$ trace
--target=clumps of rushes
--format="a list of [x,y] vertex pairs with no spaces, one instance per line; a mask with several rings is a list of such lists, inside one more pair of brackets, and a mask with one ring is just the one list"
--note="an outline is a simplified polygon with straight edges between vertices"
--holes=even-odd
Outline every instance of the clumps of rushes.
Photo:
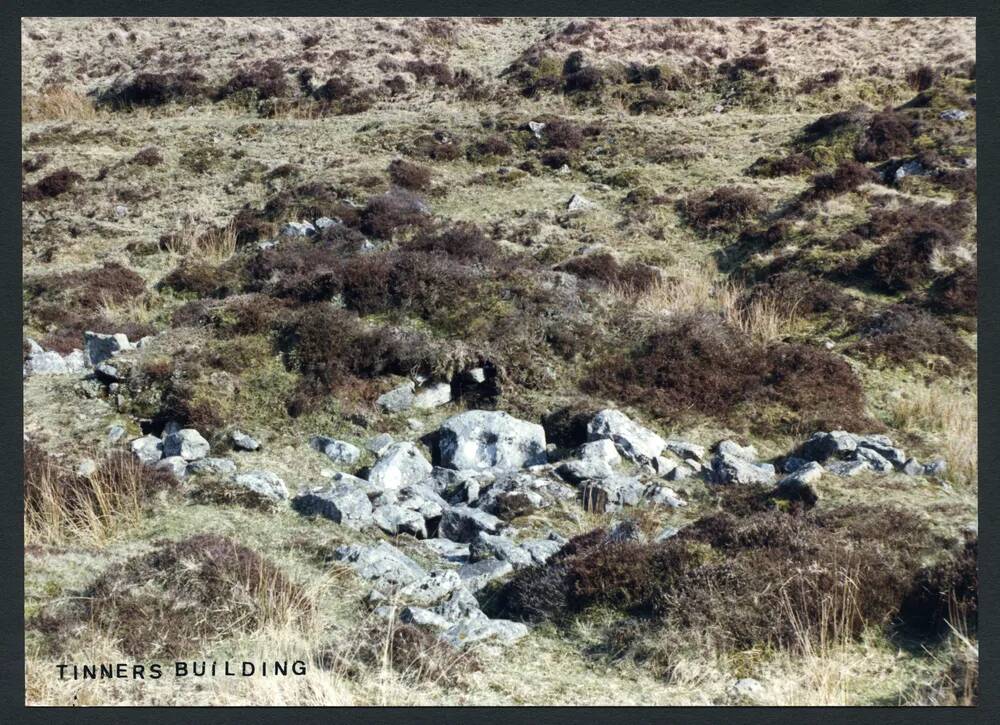
[[761,214],[766,210],[766,202],[758,191],[746,187],[724,186],[709,193],[699,192],[679,201],[679,210],[689,224],[703,234],[738,231],[748,220]]
[[154,146],[149,146],[140,150],[130,159],[130,163],[150,167],[162,164],[164,160],[162,155],[159,150]]
[[818,167],[810,157],[802,153],[794,153],[783,157],[776,158],[760,157],[747,169],[746,173],[754,177],[771,178],[789,175],[797,175],[814,170]]
[[482,664],[473,652],[456,649],[445,643],[431,631],[414,625],[397,623],[387,626],[383,623],[369,622],[345,642],[323,650],[318,659],[324,669],[333,670],[353,680],[361,681],[371,676],[371,671],[387,664],[399,675],[408,681],[427,682],[448,686],[458,685],[469,673],[482,671]]
[[170,289],[175,292],[201,298],[209,297],[216,298],[223,298],[235,293],[242,287],[242,280],[237,267],[232,261],[219,265],[193,258],[185,258],[157,284],[159,289]]
[[47,175],[34,184],[22,188],[22,202],[33,202],[60,196],[70,191],[78,184],[83,181],[83,176],[65,166]]
[[865,130],[864,135],[855,151],[856,159],[863,162],[884,161],[894,156],[905,155],[910,151],[914,136],[913,123],[906,117],[893,111],[885,111],[875,115]]
[[124,653],[132,657],[154,659],[178,657],[202,650],[238,633],[252,632],[269,624],[305,623],[312,612],[312,605],[305,591],[260,554],[225,537],[214,534],[200,534],[178,541],[160,541],[151,552],[136,556],[107,570],[85,592],[85,618],[115,638]]
[[905,366],[917,363],[929,363],[935,355],[946,360],[946,371],[971,365],[975,362],[976,354],[941,320],[910,305],[899,304],[875,315],[861,325],[858,330],[859,340],[848,348],[848,353],[894,366]]
[[114,85],[98,97],[98,104],[108,106],[115,110],[126,110],[136,107],[158,107],[174,101],[191,100],[207,95],[208,91],[203,75],[190,69],[185,69],[175,73],[156,73],[142,72],[137,74],[130,79]]
[[388,171],[392,182],[400,187],[414,191],[427,191],[431,185],[431,170],[424,166],[401,159],[395,159],[390,163]]
[[662,274],[658,268],[632,260],[623,264],[610,252],[599,252],[573,258],[557,266],[558,271],[568,272],[580,278],[595,281],[607,287],[611,287],[628,294],[641,294],[662,282]]
[[[781,343],[766,345],[755,343],[714,314],[689,314],[675,317],[642,340],[633,350],[613,355],[594,366],[582,383],[585,390],[653,411],[657,415],[676,418],[695,412],[724,422],[748,417],[757,427],[773,424],[790,433],[829,426],[853,430],[871,424],[864,412],[864,396],[860,381],[842,358],[822,349],[804,345]],[[755,419],[767,405],[784,408],[788,417],[776,423]]]
[[98,462],[96,470],[88,476],[79,475],[50,456],[34,440],[24,443],[24,512],[26,538],[53,543],[76,537],[101,541],[125,525],[136,523],[158,495],[178,488],[178,481],[168,472],[144,466],[131,455],[120,451],[111,452]]
[[371,198],[360,214],[360,230],[367,235],[382,239],[390,240],[395,232],[402,229],[420,227],[426,224],[430,217],[430,209],[422,198],[411,192],[400,189],[393,189],[388,192]]
[[880,179],[875,172],[862,164],[849,160],[840,163],[833,172],[820,174],[813,177],[812,186],[804,195],[808,199],[822,201],[847,192],[853,191],[859,186],[866,183],[875,183]]
[[222,100],[242,91],[251,91],[255,93],[257,99],[261,100],[281,97],[285,95],[288,89],[288,84],[283,67],[280,62],[274,59],[270,59],[263,62],[237,71],[217,92],[217,99]]
[[521,570],[495,593],[488,605],[491,616],[568,625],[576,615],[593,608],[606,608],[648,620],[670,631],[708,637],[724,650],[742,650],[763,646],[803,648],[828,638],[859,637],[868,626],[891,626],[919,573],[921,556],[934,553],[939,545],[923,519],[896,507],[852,505],[828,511],[784,513],[779,510],[753,510],[738,515],[725,510],[702,517],[677,535],[661,543],[613,542],[602,529],[576,537],[544,565]]
[[436,229],[424,229],[405,245],[405,249],[422,252],[443,252],[451,257],[472,262],[489,262],[496,258],[499,252],[497,244],[485,234],[481,228],[469,222],[460,222],[441,226]]
[[978,309],[978,295],[977,266],[973,263],[965,263],[946,276],[935,280],[928,292],[928,305],[932,310],[943,313],[976,316]]

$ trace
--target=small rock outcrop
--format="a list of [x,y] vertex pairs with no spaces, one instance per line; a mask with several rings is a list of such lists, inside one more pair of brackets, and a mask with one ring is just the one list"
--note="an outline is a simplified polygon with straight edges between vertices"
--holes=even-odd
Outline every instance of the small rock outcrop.
[[541,425],[517,419],[504,412],[495,411],[473,410],[452,417],[445,421],[438,432],[438,449],[442,466],[463,470],[513,469],[542,464],[547,461],[545,434]]

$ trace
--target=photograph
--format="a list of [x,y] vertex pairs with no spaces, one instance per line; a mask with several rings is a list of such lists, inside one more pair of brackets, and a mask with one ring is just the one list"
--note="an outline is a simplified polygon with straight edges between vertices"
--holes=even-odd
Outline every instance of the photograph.
[[97,707],[810,706],[976,708],[979,703],[978,446],[977,17],[737,16],[399,16],[374,17],[14,16],[11,51],[20,42],[21,303],[10,315],[21,331],[22,399],[9,398],[23,430],[23,542],[11,525],[12,555],[23,571],[23,707]]

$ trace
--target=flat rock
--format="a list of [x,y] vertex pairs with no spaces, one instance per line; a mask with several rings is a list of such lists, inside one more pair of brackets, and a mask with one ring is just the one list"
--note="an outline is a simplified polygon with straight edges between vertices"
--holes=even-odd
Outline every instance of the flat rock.
[[209,457],[192,461],[187,466],[187,472],[196,475],[210,474],[223,476],[235,474],[236,470],[236,466],[233,461],[225,458],[217,457]]
[[504,645],[510,645],[527,635],[529,631],[526,625],[512,621],[495,619],[476,618],[460,622],[442,633],[441,639],[445,642],[458,649],[464,648],[483,641],[496,641]]
[[389,446],[371,469],[368,476],[369,482],[385,489],[399,489],[408,485],[422,482],[432,471],[432,467],[412,442],[400,442]]
[[402,533],[408,533],[418,538],[426,538],[427,534],[424,516],[417,511],[394,504],[385,504],[374,509],[372,515],[375,524],[383,531],[391,535],[396,535]]
[[393,437],[387,433],[382,433],[370,439],[365,445],[366,449],[377,456],[382,455],[388,447],[394,443]]
[[142,462],[148,464],[158,462],[163,456],[163,448],[161,439],[152,435],[147,435],[130,441],[130,448],[134,455]]
[[531,555],[534,564],[544,564],[547,560],[564,546],[563,542],[550,539],[530,539],[521,542],[521,547]]
[[131,349],[127,336],[121,333],[113,334],[104,334],[87,331],[84,334],[84,348],[83,353],[86,364],[90,366],[94,366],[110,358],[119,351]]
[[507,537],[479,532],[470,544],[470,558],[473,562],[491,558],[509,562],[516,568],[530,566],[533,562],[531,554],[516,543]]
[[324,454],[333,462],[347,465],[351,465],[357,462],[361,454],[361,450],[356,446],[350,443],[325,436],[316,435],[310,439],[310,446],[315,450]]
[[599,412],[588,424],[588,437],[590,441],[605,439],[611,440],[622,455],[639,463],[646,463],[663,452],[665,441],[659,435],[633,421],[620,411],[613,409],[606,409]]
[[428,538],[422,542],[439,556],[447,561],[458,563],[468,563],[470,555],[470,544],[455,542],[445,538]]
[[387,542],[381,542],[374,546],[355,544],[339,547],[335,551],[335,558],[350,564],[362,578],[371,581],[380,591],[390,592],[421,579],[426,575],[425,571],[412,559]]
[[170,456],[159,460],[153,465],[157,469],[167,471],[179,479],[183,478],[187,475],[189,466],[187,461],[183,458],[179,456]]
[[456,505],[444,512],[439,527],[440,536],[462,543],[471,543],[481,531],[492,535],[500,532],[505,526],[504,522],[492,514],[464,505]]
[[513,565],[509,562],[496,559],[486,559],[472,563],[466,564],[459,568],[458,573],[464,586],[472,592],[476,592],[486,587],[489,583],[505,576],[513,571]]
[[453,570],[434,570],[424,576],[409,583],[402,587],[396,594],[397,599],[407,604],[425,607],[430,607],[442,601],[448,597],[455,591],[464,586],[460,575]]
[[276,501],[288,499],[288,490],[283,480],[272,472],[264,470],[255,470],[238,475],[233,479],[236,485]]
[[667,439],[665,442],[665,448],[676,455],[684,459],[691,459],[699,462],[703,460],[706,454],[706,447],[682,440],[672,439]]
[[233,446],[236,450],[249,451],[255,451],[261,448],[261,445],[257,439],[239,430],[234,430],[230,435]]
[[165,457],[174,456],[181,456],[186,460],[191,461],[206,457],[210,451],[210,446],[207,440],[195,429],[187,428],[165,436],[163,440],[163,452]]
[[451,402],[452,398],[451,385],[445,381],[424,386],[414,394],[412,406],[419,409],[431,409]]
[[719,453],[712,459],[712,481],[719,484],[769,484],[775,479],[775,471],[772,464],[756,464],[729,453]]
[[299,495],[292,499],[292,507],[300,513],[307,515],[319,515],[354,529],[360,529],[373,523],[373,508],[365,492],[349,483],[339,482],[327,488],[316,489]]
[[376,400],[376,405],[385,412],[392,413],[402,412],[413,407],[415,397],[414,392],[415,384],[411,381],[408,382],[380,396]]
[[544,430],[541,425],[517,419],[504,412],[494,411],[473,410],[448,418],[438,431],[438,448],[442,466],[462,470],[514,469],[546,463],[546,444]]

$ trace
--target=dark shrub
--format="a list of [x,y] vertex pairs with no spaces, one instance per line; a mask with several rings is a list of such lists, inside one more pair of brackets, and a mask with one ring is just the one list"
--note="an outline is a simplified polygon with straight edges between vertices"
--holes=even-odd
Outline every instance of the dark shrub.
[[907,81],[912,89],[918,91],[925,91],[933,86],[937,78],[937,74],[931,66],[925,64],[920,66],[916,69],[907,75]]
[[350,76],[344,77],[334,77],[327,80],[324,84],[313,91],[313,97],[321,101],[339,101],[348,98],[353,94],[357,87],[357,80]]
[[977,192],[977,173],[976,169],[967,169],[949,170],[951,169],[942,171],[934,177],[937,183],[956,192],[961,195],[974,194]]
[[502,157],[509,156],[513,150],[510,144],[502,136],[492,136],[469,147],[466,153],[467,158],[471,161],[475,162],[483,160],[487,160],[493,157]]
[[140,106],[159,106],[175,101],[195,99],[206,94],[205,77],[201,74],[189,69],[185,69],[178,72],[161,74],[157,73],[141,72],[125,83],[113,86],[98,97],[98,104],[108,105],[117,110]]
[[877,174],[862,164],[852,161],[845,161],[840,163],[832,173],[820,174],[813,177],[812,182],[812,187],[807,193],[807,197],[818,200],[828,199],[836,195],[852,191],[862,184],[876,182],[879,178]]
[[886,111],[875,115],[866,129],[864,136],[855,152],[856,158],[860,161],[884,161],[894,156],[905,155],[910,151],[913,137],[911,130],[911,124],[907,118],[892,111]]
[[860,339],[849,348],[848,352],[873,360],[882,360],[891,365],[907,365],[928,360],[930,356],[940,356],[948,360],[951,365],[960,367],[970,365],[975,361],[976,353],[939,319],[908,305],[901,304],[875,315],[861,326],[858,332]]
[[240,283],[238,276],[232,268],[225,265],[218,266],[210,263],[192,259],[188,259],[179,263],[177,267],[165,276],[159,284],[161,287],[171,289],[176,292],[193,294],[197,297],[209,297],[222,298],[234,293],[239,289]]
[[457,258],[470,261],[487,262],[495,258],[499,252],[495,242],[486,236],[480,228],[473,224],[465,222],[459,222],[436,229],[421,231],[406,245],[406,249],[415,251],[428,252],[440,251]]
[[866,627],[890,625],[919,571],[920,557],[935,550],[936,544],[922,520],[902,510],[884,506],[849,506],[830,511],[789,514],[771,510],[735,515],[726,511],[705,516],[663,543],[613,542],[600,530],[573,539],[544,565],[518,571],[487,604],[492,615],[532,621],[552,620],[565,624],[572,615],[596,606],[652,618],[654,622],[678,629],[697,630],[715,639],[717,645],[739,649],[770,645],[802,647],[834,634],[859,636]]
[[817,76],[809,77],[801,82],[799,88],[800,92],[810,94],[815,92],[820,89],[835,86],[843,79],[843,72],[839,70],[831,70],[825,71]]
[[841,427],[856,428],[866,422],[860,383],[847,364],[840,357],[821,349],[780,343],[767,348],[750,342],[715,316],[704,314],[680,316],[653,333],[631,352],[615,355],[595,366],[583,383],[585,390],[606,395],[670,418],[694,412],[722,420],[732,419],[739,407],[747,403],[781,405],[793,415],[780,423],[783,429],[801,431],[821,421]]
[[405,79],[400,75],[397,74],[391,78],[384,80],[383,84],[389,91],[391,95],[395,96],[403,94],[408,90],[409,86]]
[[602,86],[604,81],[603,74],[597,69],[593,67],[586,67],[579,71],[564,76],[564,91],[568,94],[583,92],[590,92],[598,89]]
[[916,577],[911,590],[903,601],[899,614],[903,626],[908,633],[922,637],[946,635],[949,631],[948,622],[960,631],[975,634],[978,627],[978,536],[974,534],[968,536],[963,546],[956,551],[950,552],[936,563],[921,570]]
[[842,111],[823,116],[804,127],[801,141],[805,143],[812,143],[826,138],[857,125],[859,121],[859,114],[849,111]]
[[404,69],[414,75],[419,83],[422,83],[429,79],[434,81],[435,85],[446,87],[455,87],[457,83],[455,75],[447,65],[441,62],[437,62],[429,63],[421,59],[409,61],[405,64]]
[[547,148],[576,149],[582,145],[584,136],[583,131],[578,125],[564,119],[557,118],[547,122],[542,132],[543,138]]
[[400,159],[396,159],[389,164],[389,172],[392,182],[401,187],[412,190],[427,190],[431,184],[431,171],[427,167]]
[[398,229],[423,226],[429,220],[429,209],[423,200],[414,194],[405,190],[395,189],[384,194],[370,198],[360,216],[360,230],[366,234],[382,239],[391,239],[394,232]]
[[766,208],[764,199],[756,190],[741,187],[725,186],[717,189],[709,194],[697,193],[690,196],[680,202],[679,207],[687,222],[702,233],[737,231],[742,224],[751,218],[762,213]]
[[305,592],[268,561],[252,550],[216,534],[200,534],[177,542],[161,541],[151,553],[139,555],[111,568],[101,575],[86,592],[87,619],[114,637],[125,653],[133,657],[158,658],[182,656],[235,633],[252,631],[270,621],[281,621],[288,615],[298,619],[309,615],[311,608]]
[[816,169],[816,165],[814,161],[804,154],[796,153],[784,157],[776,158],[760,157],[747,169],[747,173],[752,176],[768,178],[787,175],[796,175]]
[[56,197],[71,191],[75,185],[83,181],[83,176],[65,167],[47,175],[36,183],[25,187],[22,191],[22,201],[29,202]]
[[149,146],[142,149],[133,156],[130,163],[146,166],[155,166],[163,163],[163,158],[158,149],[153,146]]
[[573,258],[559,265],[558,270],[568,272],[581,278],[597,281],[607,286],[613,286],[625,292],[636,294],[647,290],[660,282],[661,274],[658,268],[633,261],[622,264],[611,253],[595,253]]
[[932,260],[935,249],[945,249],[954,245],[956,239],[948,230],[941,226],[932,223],[903,231],[891,241],[873,254],[865,263],[864,272],[869,275],[877,288],[888,293],[913,290],[931,280],[934,275]]
[[584,68],[584,56],[582,51],[577,50],[570,53],[564,62],[562,71],[563,75],[567,75],[579,72]]
[[839,319],[843,318],[852,319],[856,303],[855,299],[843,291],[840,286],[830,281],[809,274],[800,270],[789,270],[775,275],[752,288],[751,299],[766,297],[785,300],[798,314],[820,314],[833,313]]
[[240,91],[249,90],[255,91],[257,98],[266,99],[284,96],[288,88],[288,83],[281,63],[273,58],[250,67],[241,69],[235,73],[232,77],[218,92],[219,98],[226,98]]
[[975,264],[968,263],[961,266],[948,275],[935,281],[929,290],[930,308],[940,312],[976,316],[978,309],[977,305],[978,299],[977,268]]
[[568,166],[572,163],[573,159],[571,155],[565,151],[559,149],[544,152],[540,157],[541,163],[548,168],[558,170],[564,166]]

